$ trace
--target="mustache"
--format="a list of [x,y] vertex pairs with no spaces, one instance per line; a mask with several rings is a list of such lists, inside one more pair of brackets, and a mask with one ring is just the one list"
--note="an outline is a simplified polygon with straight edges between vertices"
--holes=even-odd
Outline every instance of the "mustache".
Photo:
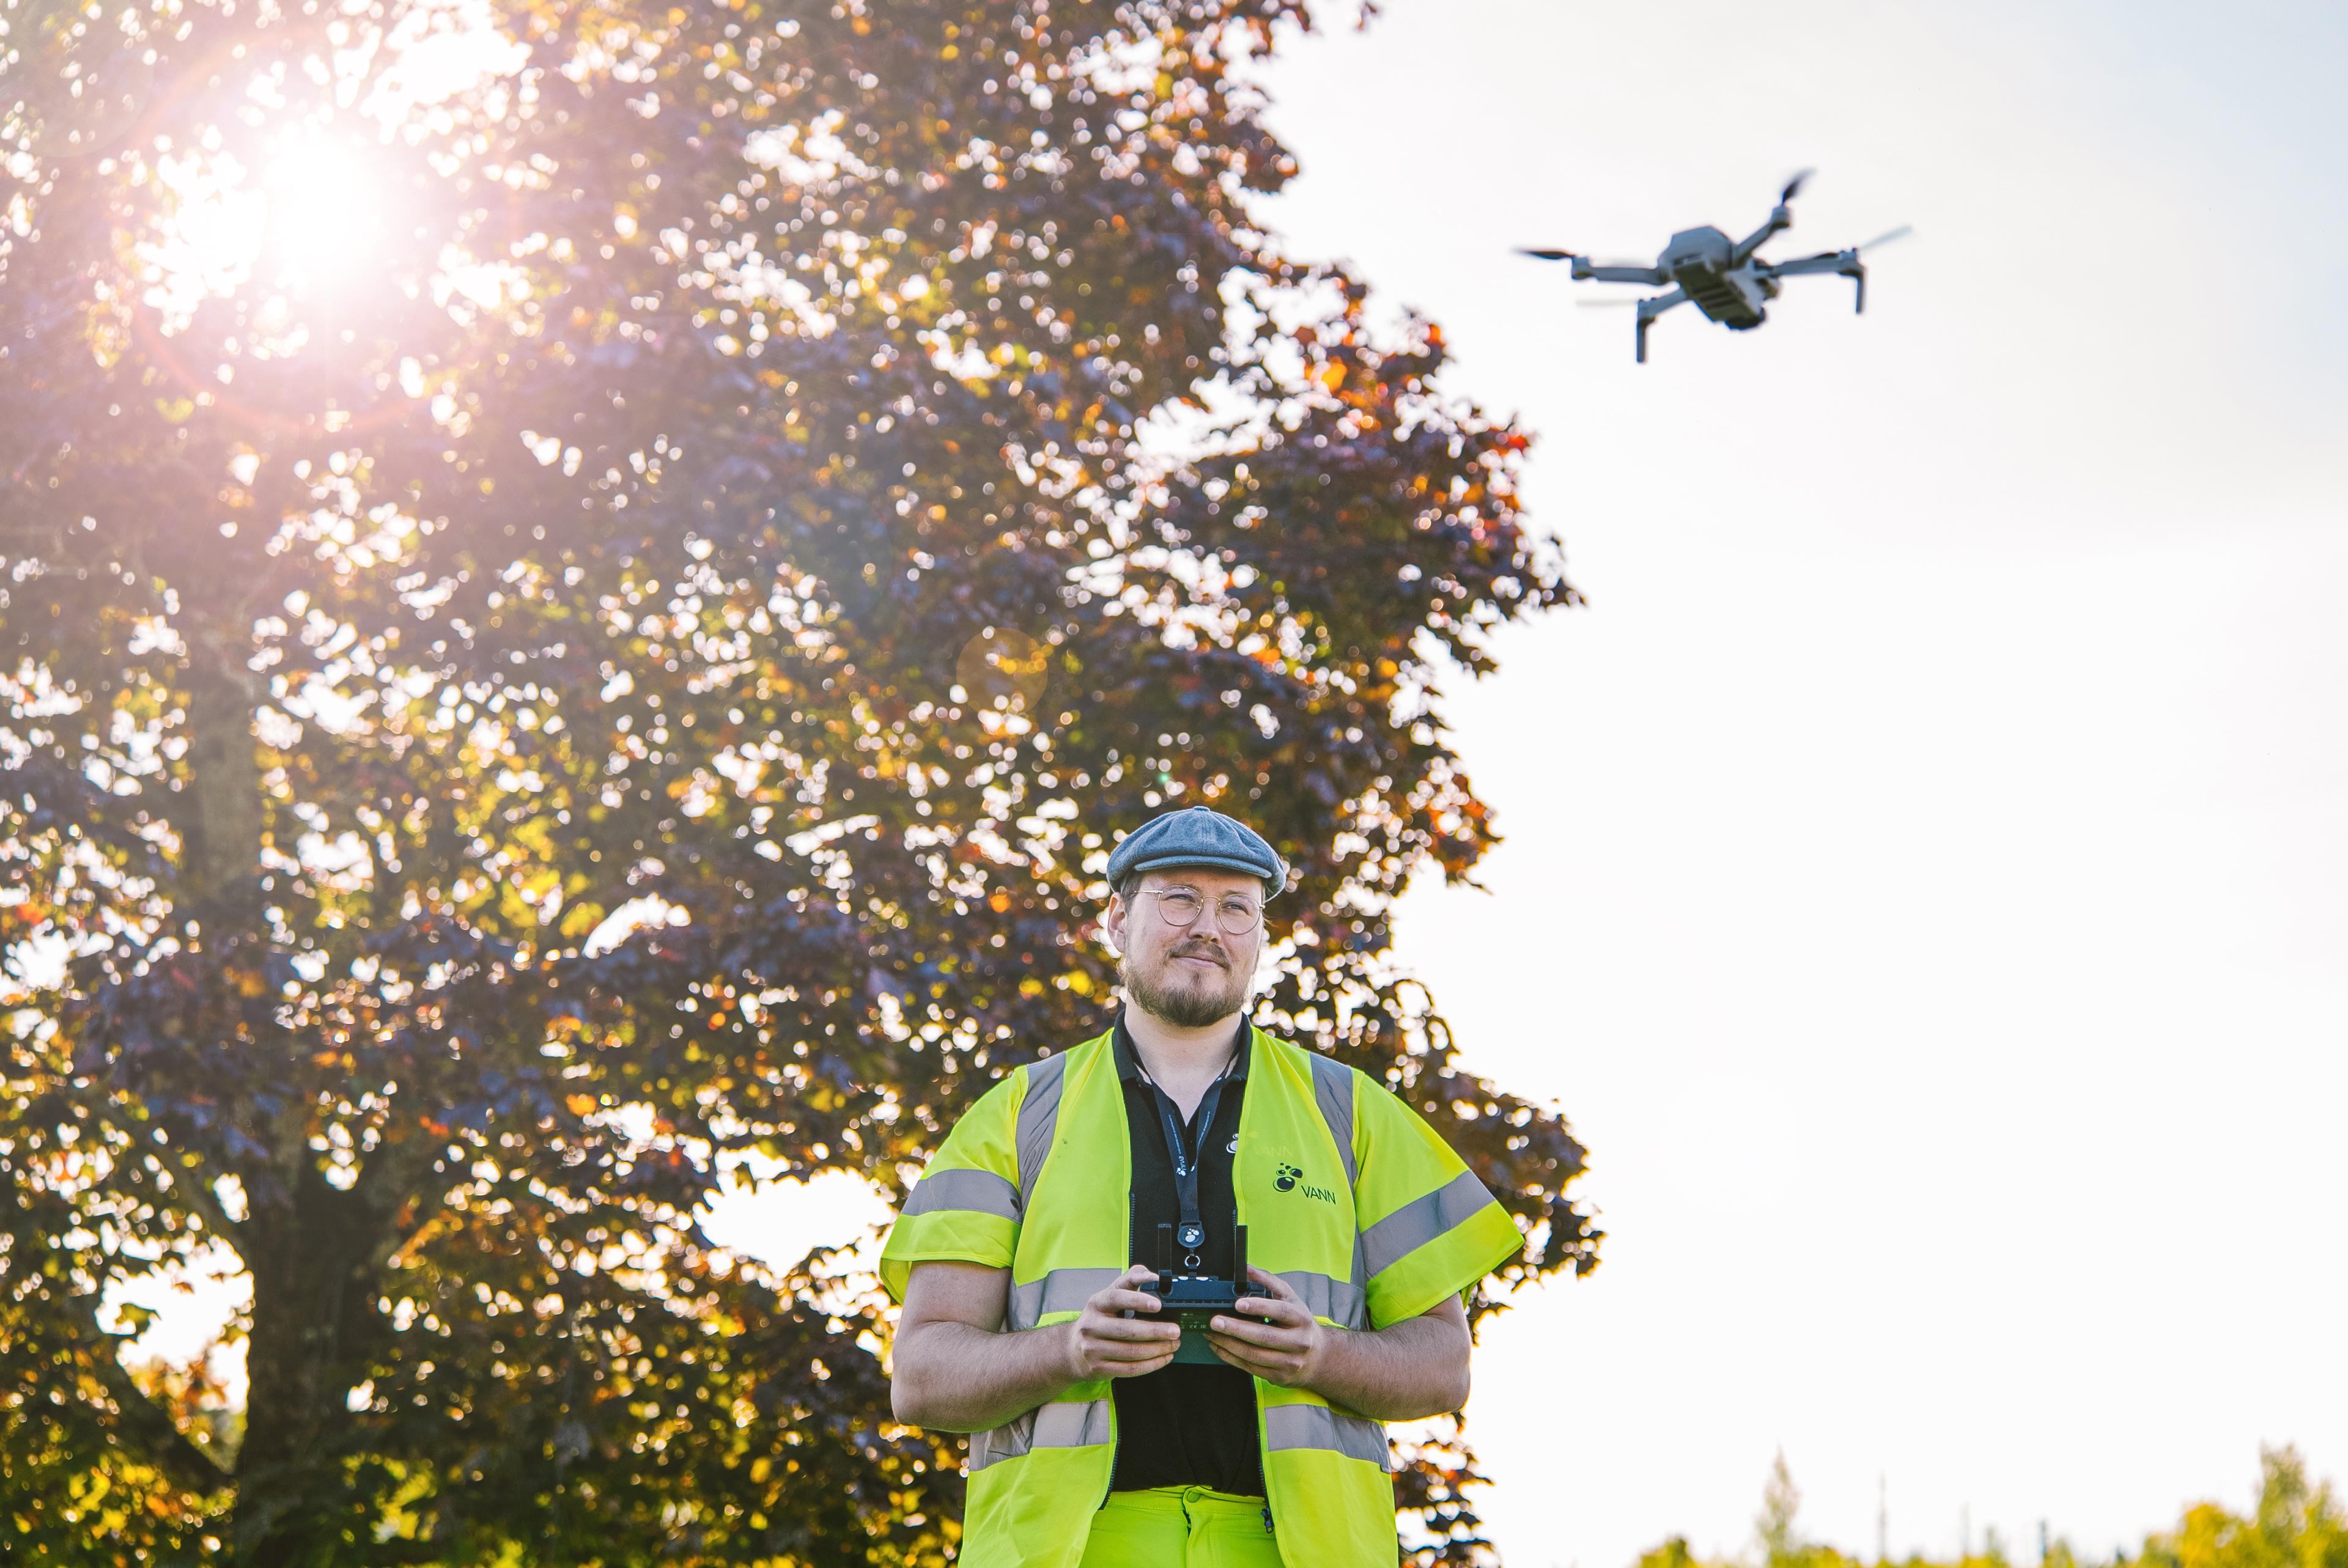
[[1179,945],[1169,954],[1169,958],[1194,957],[1210,958],[1220,967],[1227,968],[1231,968],[1230,959],[1218,944],[1195,940]]

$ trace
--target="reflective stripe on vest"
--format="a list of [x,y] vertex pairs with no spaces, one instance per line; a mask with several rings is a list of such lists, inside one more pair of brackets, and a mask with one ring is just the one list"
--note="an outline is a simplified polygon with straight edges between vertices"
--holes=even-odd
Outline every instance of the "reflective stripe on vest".
[[943,1170],[925,1176],[917,1184],[901,1212],[910,1217],[950,1209],[988,1214],[1014,1221],[1018,1220],[1024,1208],[1021,1191],[1009,1181],[991,1172],[965,1168]]
[[1265,1406],[1262,1413],[1265,1448],[1273,1451],[1309,1449],[1332,1450],[1386,1470],[1390,1469],[1386,1430],[1382,1422],[1345,1413],[1324,1404],[1289,1403]]
[[1055,1140],[1068,1055],[1061,1054],[1042,1059],[1027,1066],[1025,1091],[1020,1105],[1017,1122],[1018,1191],[1023,1210],[1047,1160]]
[[1366,1276],[1375,1276],[1423,1245],[1435,1241],[1472,1218],[1493,1200],[1489,1193],[1472,1173],[1463,1172],[1446,1186],[1426,1195],[1385,1216],[1362,1233],[1360,1250]]
[[[1056,1315],[1072,1317],[1080,1314],[1090,1296],[1112,1284],[1123,1271],[1105,1268],[1056,1268],[1039,1279],[1014,1286],[1009,1295],[1008,1326],[1014,1330],[1033,1328]],[[1366,1295],[1360,1284],[1310,1271],[1293,1270],[1279,1274],[1316,1317],[1347,1328],[1362,1328],[1366,1323]]]
[[[1315,1102],[1341,1159],[1349,1189],[1357,1180],[1352,1072],[1344,1064],[1317,1053],[1310,1053]],[[1367,1327],[1367,1281],[1371,1274],[1357,1234],[1352,1255],[1349,1279],[1332,1295],[1333,1304],[1342,1302],[1351,1309],[1346,1316],[1313,1305],[1315,1315],[1354,1329]],[[1309,1306],[1313,1304],[1313,1296],[1301,1290]]]
[[1359,1329],[1366,1327],[1366,1293],[1358,1280],[1339,1280],[1323,1274],[1299,1270],[1282,1270],[1278,1276],[1297,1292],[1306,1307],[1317,1317],[1345,1328]]
[[1310,1052],[1315,1101],[1343,1163],[1346,1184],[1350,1188],[1356,1180],[1357,1169],[1354,1147],[1354,1087],[1351,1070],[1333,1059]]
[[1027,1454],[1033,1448],[1077,1448],[1106,1444],[1113,1439],[1113,1400],[1103,1399],[1053,1401],[1028,1412],[1004,1426],[971,1435],[967,1470],[973,1474],[996,1462]]
[[1119,1278],[1122,1269],[1098,1268],[1066,1268],[1052,1270],[1042,1278],[1012,1287],[1008,1313],[1010,1327],[1015,1330],[1035,1327],[1048,1315],[1072,1317],[1080,1314],[1087,1299]]

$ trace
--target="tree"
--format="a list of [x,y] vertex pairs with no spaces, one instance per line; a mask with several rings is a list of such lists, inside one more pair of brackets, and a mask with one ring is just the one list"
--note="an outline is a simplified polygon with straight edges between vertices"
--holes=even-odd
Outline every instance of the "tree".
[[1662,1544],[1642,1554],[1637,1562],[1637,1568],[1701,1568],[1702,1560],[1694,1556],[1684,1535],[1674,1535],[1667,1538]]
[[[35,1561],[169,1561],[224,1549],[239,1562],[937,1562],[956,1540],[956,1448],[888,1420],[884,1320],[831,1254],[771,1270],[711,1246],[695,1213],[752,1155],[785,1175],[845,1168],[899,1193],[952,1116],[1011,1065],[1097,1029],[1114,974],[1083,931],[1112,831],[1191,800],[1230,805],[1295,856],[1299,887],[1275,907],[1282,972],[1262,1017],[1380,1077],[1427,1113],[1507,1203],[1529,1237],[1509,1282],[1591,1267],[1598,1235],[1567,1193],[1583,1157],[1560,1118],[1463,1071],[1432,1001],[1393,966],[1386,910],[1417,866],[1468,876],[1492,833],[1441,725],[1439,679],[1489,671],[1485,632],[1572,598],[1515,499],[1525,436],[1443,392],[1433,323],[1374,333],[1357,279],[1286,258],[1246,205],[1293,172],[1233,65],[1305,18],[1292,0],[775,5],[771,0],[148,1],[114,10],[10,0],[0,41],[0,459],[14,486],[0,529],[9,1018],[0,1119],[0,1503]],[[123,1368],[123,1287],[224,1253],[252,1283],[242,1426],[205,1419],[199,1389]],[[1447,1561],[1477,1555],[1465,1448],[1433,1443],[1404,1486]]]
[[2257,1504],[2248,1516],[2235,1514],[2218,1503],[2204,1501],[2188,1508],[2178,1530],[2149,1537],[2130,1568],[2348,1568],[2348,1516],[2328,1482],[2311,1483],[2303,1460],[2294,1447],[2260,1450],[2260,1484]]
[[1781,1449],[1775,1455],[1765,1489],[1762,1510],[1756,1522],[1756,1531],[1767,1568],[1784,1568],[1802,1562],[1809,1548],[1797,1531],[1797,1523],[1801,1498]]

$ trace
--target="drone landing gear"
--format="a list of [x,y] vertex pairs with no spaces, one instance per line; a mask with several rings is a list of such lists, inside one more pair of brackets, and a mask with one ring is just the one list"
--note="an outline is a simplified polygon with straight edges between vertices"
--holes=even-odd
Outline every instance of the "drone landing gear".
[[1645,364],[1647,357],[1647,336],[1650,324],[1658,316],[1680,303],[1686,302],[1690,297],[1683,289],[1674,289],[1671,292],[1637,302],[1635,331],[1636,364]]

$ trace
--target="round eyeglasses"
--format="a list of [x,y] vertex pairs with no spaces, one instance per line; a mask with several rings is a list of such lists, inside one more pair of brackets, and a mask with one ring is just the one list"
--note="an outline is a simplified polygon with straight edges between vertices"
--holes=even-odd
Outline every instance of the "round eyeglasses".
[[[1159,916],[1169,926],[1186,929],[1197,924],[1209,902],[1197,889],[1177,886],[1139,890],[1135,896],[1156,897]],[[1240,894],[1229,894],[1215,901],[1216,923],[1223,933],[1232,936],[1245,935],[1256,930],[1262,921],[1262,904]]]

